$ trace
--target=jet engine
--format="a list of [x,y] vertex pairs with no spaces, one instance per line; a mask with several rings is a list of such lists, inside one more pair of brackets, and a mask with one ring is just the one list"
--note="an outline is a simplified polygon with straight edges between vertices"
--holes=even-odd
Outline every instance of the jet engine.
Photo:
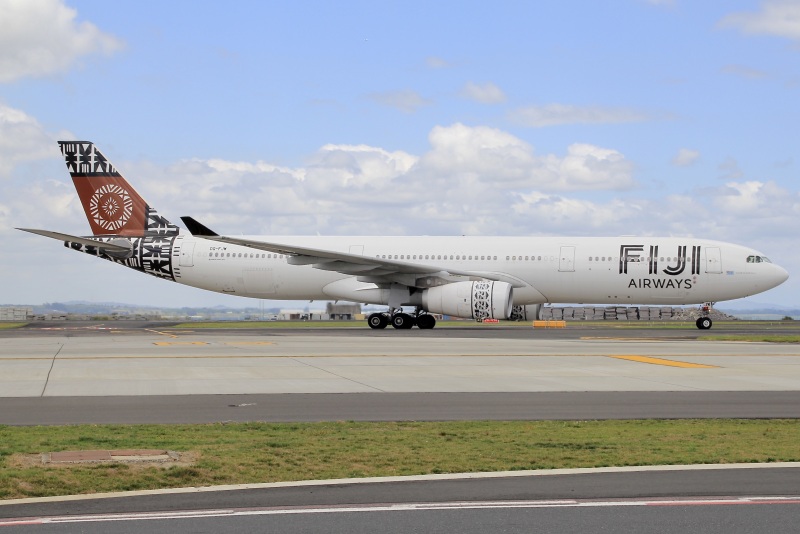
[[513,304],[512,287],[509,283],[493,281],[478,281],[474,282],[458,282],[427,289],[422,292],[422,307],[430,313],[438,313],[466,318],[472,318],[480,320],[492,318],[497,319],[505,319],[510,316]]

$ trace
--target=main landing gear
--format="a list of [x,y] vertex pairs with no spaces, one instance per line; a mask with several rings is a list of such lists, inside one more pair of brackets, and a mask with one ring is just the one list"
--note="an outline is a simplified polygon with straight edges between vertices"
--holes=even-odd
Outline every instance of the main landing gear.
[[382,312],[370,314],[367,320],[369,326],[373,329],[384,329],[390,323],[394,329],[410,329],[415,325],[421,329],[431,329],[435,327],[436,321],[435,317],[417,309],[414,314],[408,314],[395,309],[394,313],[390,312],[388,313]]
[[696,324],[697,328],[703,330],[707,330],[711,328],[713,324],[713,322],[709,315],[714,304],[710,302],[706,302],[700,307],[700,311],[702,315],[696,320]]

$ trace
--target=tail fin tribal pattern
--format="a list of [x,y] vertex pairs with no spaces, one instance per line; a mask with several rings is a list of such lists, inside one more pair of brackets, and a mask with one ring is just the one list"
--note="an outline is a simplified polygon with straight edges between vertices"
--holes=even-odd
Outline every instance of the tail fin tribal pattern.
[[147,204],[116,169],[91,142],[79,141],[59,141],[60,147],[94,235],[109,235],[138,237],[160,235],[177,235],[179,230]]
[[183,237],[179,235],[179,228],[160,215],[151,207],[144,200],[116,169],[91,142],[79,141],[58,141],[93,233],[99,240],[120,244],[123,240],[130,243],[130,253],[124,256],[113,254],[97,246],[67,241],[65,246],[91,255],[95,255],[157,277],[172,280],[180,277],[180,267],[173,264],[173,254],[179,255]]

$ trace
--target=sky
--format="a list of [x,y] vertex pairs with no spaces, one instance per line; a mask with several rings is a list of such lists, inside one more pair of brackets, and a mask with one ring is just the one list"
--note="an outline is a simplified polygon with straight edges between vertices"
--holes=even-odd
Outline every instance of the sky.
[[35,304],[81,300],[161,306],[253,306],[256,301],[189,288],[150,277],[65,249],[59,242],[14,230],[26,226],[85,236],[91,232],[55,141],[63,139],[92,140],[154,208],[173,222],[188,214],[222,234],[376,235],[689,236],[732,242],[755,248],[789,271],[791,279],[779,287],[745,302],[800,306],[800,0],[726,1],[648,0],[446,1],[199,1],[0,0],[0,297],[0,304]]

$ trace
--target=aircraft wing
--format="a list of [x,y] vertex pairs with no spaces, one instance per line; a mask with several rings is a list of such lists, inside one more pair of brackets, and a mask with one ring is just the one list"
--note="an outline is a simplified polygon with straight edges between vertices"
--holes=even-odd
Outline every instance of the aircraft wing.
[[429,287],[434,279],[440,283],[447,283],[468,280],[490,280],[507,282],[516,288],[528,285],[519,279],[502,273],[498,273],[458,270],[429,264],[415,263],[373,257],[328,250],[304,247],[286,244],[219,235],[190,217],[181,217],[192,235],[219,242],[227,243],[289,256],[288,263],[292,265],[309,265],[317,269],[339,272],[343,274],[357,276],[359,281],[371,283],[398,283],[412,287]]

